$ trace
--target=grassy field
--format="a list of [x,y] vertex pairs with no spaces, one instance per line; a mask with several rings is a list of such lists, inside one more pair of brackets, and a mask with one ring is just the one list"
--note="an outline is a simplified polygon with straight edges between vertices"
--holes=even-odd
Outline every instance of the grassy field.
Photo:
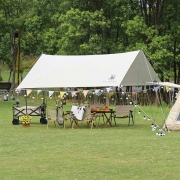
[[[69,124],[65,130],[60,126],[54,128],[52,123],[48,130],[45,125],[39,124],[39,117],[33,117],[32,122],[29,128],[24,128],[20,125],[12,125],[12,106],[15,102],[11,100],[5,102],[0,98],[0,157],[1,161],[0,166],[0,176],[2,180],[49,180],[85,180],[93,180],[140,179],[145,180],[180,179],[179,168],[179,161],[180,155],[178,154],[180,149],[179,138],[180,132],[176,131],[166,132],[166,136],[156,136],[156,131],[151,130],[152,121],[143,120],[144,113],[138,114],[138,110],[135,111],[135,126],[127,126],[127,119],[121,119],[117,120],[118,125],[112,127],[108,126],[105,128],[101,126],[97,128],[91,129],[85,127],[85,123],[80,124],[80,128],[71,129]],[[148,116],[153,115],[157,124],[161,126],[163,122],[163,117],[160,108],[140,107]],[[63,107],[66,110],[70,110],[70,104]],[[169,111],[165,108],[166,115]]]

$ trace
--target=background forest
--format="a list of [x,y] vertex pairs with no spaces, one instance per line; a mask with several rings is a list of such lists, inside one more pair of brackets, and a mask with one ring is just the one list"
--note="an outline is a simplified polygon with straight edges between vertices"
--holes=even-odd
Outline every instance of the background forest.
[[[10,72],[9,79],[14,85],[17,81],[16,73],[19,65],[21,73],[30,68],[42,53],[48,54],[69,55],[104,54],[115,53],[120,53],[130,51],[143,49],[146,56],[162,80],[169,80],[179,84],[180,78],[180,7],[179,0],[90,0],[0,0],[0,72],[5,68]],[[21,64],[17,61],[21,58]]]

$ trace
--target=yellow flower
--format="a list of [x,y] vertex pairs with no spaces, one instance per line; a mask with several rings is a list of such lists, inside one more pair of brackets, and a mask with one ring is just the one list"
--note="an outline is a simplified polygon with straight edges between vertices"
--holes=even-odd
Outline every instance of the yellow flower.
[[31,119],[33,118],[30,116],[21,116],[19,119],[21,120],[23,124],[29,124]]

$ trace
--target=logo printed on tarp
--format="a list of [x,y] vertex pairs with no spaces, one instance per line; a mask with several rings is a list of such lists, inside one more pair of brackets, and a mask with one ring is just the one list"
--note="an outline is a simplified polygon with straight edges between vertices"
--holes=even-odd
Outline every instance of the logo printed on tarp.
[[116,74],[111,74],[111,76],[107,79],[112,80],[114,80],[116,76],[114,75]]

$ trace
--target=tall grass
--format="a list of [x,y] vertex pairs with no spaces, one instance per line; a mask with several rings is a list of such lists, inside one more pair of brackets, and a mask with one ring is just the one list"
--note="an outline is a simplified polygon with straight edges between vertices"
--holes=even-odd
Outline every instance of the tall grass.
[[[85,124],[80,124],[80,128],[70,129],[69,123],[64,130],[61,125],[55,128],[51,123],[48,130],[45,125],[39,124],[39,117],[33,117],[32,122],[29,128],[24,128],[20,125],[12,125],[12,106],[15,101],[6,101],[0,100],[0,157],[1,161],[0,166],[0,171],[1,179],[6,180],[33,180],[48,179],[55,180],[59,179],[66,180],[91,180],[95,179],[99,180],[136,179],[148,180],[161,179],[180,179],[179,168],[179,151],[180,147],[179,140],[179,131],[166,132],[166,136],[156,136],[156,131],[151,130],[152,121],[144,120],[143,110],[149,116],[153,116],[155,121],[158,125],[162,125],[163,119],[161,109],[156,107],[141,107],[141,114],[138,114],[138,109],[135,110],[135,126],[127,126],[127,119],[117,119],[117,126],[109,127],[108,125],[105,129],[102,125],[93,129],[86,128]],[[70,104],[63,107],[66,111],[70,109]],[[168,113],[168,109],[164,108],[164,112]]]

